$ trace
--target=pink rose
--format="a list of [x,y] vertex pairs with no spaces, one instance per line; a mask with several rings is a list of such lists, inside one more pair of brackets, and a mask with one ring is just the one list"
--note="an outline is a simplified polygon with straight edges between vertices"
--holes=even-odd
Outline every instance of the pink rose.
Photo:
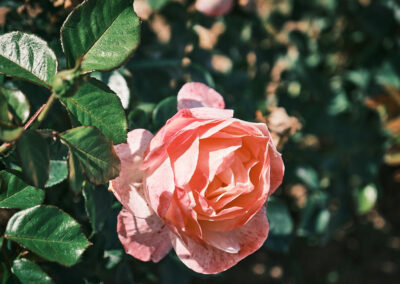
[[284,167],[282,160],[273,143],[269,132],[265,124],[248,122],[233,118],[233,111],[224,109],[224,100],[220,94],[201,83],[187,83],[178,93],[178,111],[154,137],[148,130],[138,129],[131,131],[128,135],[128,143],[115,146],[116,151],[121,160],[121,171],[119,177],[110,182],[110,188],[123,206],[118,218],[118,235],[127,253],[141,260],[159,262],[173,247],[180,259],[190,268],[199,273],[211,274],[224,271],[260,248],[267,238],[269,227],[266,215],[266,201],[282,182]]
[[232,9],[234,2],[234,0],[197,0],[195,6],[198,11],[209,16],[215,17],[223,15],[227,13]]

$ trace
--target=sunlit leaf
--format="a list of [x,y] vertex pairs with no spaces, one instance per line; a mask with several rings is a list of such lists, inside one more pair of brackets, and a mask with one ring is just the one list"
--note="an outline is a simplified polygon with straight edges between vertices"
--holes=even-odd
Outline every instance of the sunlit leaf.
[[38,284],[49,284],[54,282],[51,279],[40,267],[40,266],[31,261],[27,259],[21,258],[23,259],[17,259],[13,261],[12,268],[13,273],[15,274],[19,281],[23,284],[37,283]]
[[0,180],[2,183],[0,194],[0,208],[9,208],[24,209],[38,205],[42,203],[44,198],[44,190],[36,188],[25,183],[22,178],[13,173],[6,171],[0,171]]
[[7,239],[12,240],[42,257],[50,261],[54,261],[66,266],[70,266],[76,264],[80,257],[87,247],[89,243],[85,236],[81,232],[79,224],[70,216],[56,207],[48,206],[37,206],[19,212],[13,215],[9,221],[6,228],[5,235]]
[[360,214],[364,214],[368,212],[375,206],[377,199],[378,195],[376,186],[373,184],[369,184],[357,192],[356,198],[357,206],[357,212]]
[[68,17],[62,27],[61,34],[63,49],[66,55],[69,66],[73,66],[79,57],[83,57],[82,66],[83,71],[92,71],[96,70],[105,71],[116,68],[123,64],[132,54],[136,48],[139,42],[140,26],[140,21],[134,12],[133,7],[133,0],[87,0],[77,7]]
[[308,186],[314,189],[319,187],[319,180],[317,172],[312,168],[310,167],[300,167],[296,170],[296,174],[298,178]]
[[0,93],[2,93],[6,99],[6,100],[8,104],[9,108],[12,112],[18,119],[18,122],[22,124],[23,123],[29,118],[30,110],[30,105],[26,97],[21,91],[17,90],[13,90],[0,87]]
[[57,62],[55,54],[48,46],[46,42],[34,35],[18,32],[11,32],[0,36],[0,73],[30,81],[37,84],[50,88],[52,80],[57,71]]
[[104,135],[113,140],[115,144],[126,142],[127,132],[127,123],[124,111],[119,98],[103,83],[94,79],[92,79],[83,85],[73,96],[61,98],[66,105],[72,117],[73,121],[79,121],[80,124],[89,126],[92,125],[97,127]]

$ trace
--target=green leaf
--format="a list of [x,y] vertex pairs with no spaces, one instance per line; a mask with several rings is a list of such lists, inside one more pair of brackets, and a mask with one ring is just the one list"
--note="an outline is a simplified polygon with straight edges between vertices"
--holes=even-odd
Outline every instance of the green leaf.
[[68,147],[63,144],[60,140],[46,139],[49,143],[50,157],[50,163],[49,178],[45,186],[46,188],[51,187],[60,183],[66,179],[68,175],[68,166],[67,162],[68,156]]
[[17,126],[13,124],[12,119],[12,115],[9,111],[8,101],[7,98],[0,88],[0,140],[7,142],[10,142],[15,140],[19,138],[22,134],[24,130],[22,127]]
[[270,198],[267,204],[267,215],[270,225],[270,233],[277,235],[288,235],[292,233],[293,229],[293,222],[288,209],[285,203],[281,200],[274,198]]
[[11,282],[11,274],[8,268],[4,262],[1,262],[0,264],[2,268],[0,271],[1,273],[1,284],[7,284]]
[[328,228],[330,224],[331,220],[331,216],[328,210],[327,211],[328,195],[324,192],[317,191],[308,196],[306,205],[301,214],[301,221],[297,230],[297,234],[300,236],[310,236],[318,234],[323,234]]
[[72,154],[72,151],[69,155],[68,160],[68,179],[70,188],[76,193],[80,192],[83,187],[85,183],[85,178],[84,171],[79,161],[78,157]]
[[0,121],[6,122],[10,122],[9,114],[8,105],[6,98],[3,94],[4,93],[0,92]]
[[149,128],[149,127],[151,120],[151,116],[150,116],[143,110],[139,108],[135,108],[134,110],[129,113],[128,117],[129,125],[130,129],[145,128],[143,129]]
[[378,84],[392,86],[396,88],[400,88],[400,76],[397,74],[395,65],[387,62],[383,64],[383,65],[378,71],[376,76],[375,77],[376,80]]
[[363,214],[367,213],[375,206],[377,199],[378,195],[376,186],[373,184],[369,184],[363,188],[362,189],[357,191],[356,198],[357,207],[357,211],[359,214]]
[[29,102],[26,97],[21,91],[17,90],[13,90],[0,87],[0,93],[3,94],[7,101],[9,108],[11,108],[13,114],[18,118],[18,122],[21,124],[25,122],[29,118],[30,110],[30,106]]
[[163,8],[169,1],[170,0],[148,0],[148,3],[152,9],[157,11]]
[[32,283],[39,284],[46,284],[53,283],[52,279],[44,272],[41,270],[40,266],[29,260],[25,259],[18,259],[13,261],[12,267],[12,271],[18,279],[22,284],[28,284]]
[[40,189],[27,185],[21,178],[14,174],[10,172],[4,171],[0,171],[0,179],[3,183],[0,193],[0,208],[7,208],[24,209],[32,207],[38,205],[42,203],[44,198],[44,190]]
[[0,139],[1,141],[10,142],[15,140],[19,138],[22,134],[24,132],[24,128],[22,127],[16,126],[6,122],[0,121]]
[[70,67],[74,66],[78,58],[82,57],[82,62],[81,66],[84,72],[88,72],[96,70],[102,71],[106,71],[114,69],[122,65],[132,54],[138,45],[140,36],[140,21],[134,12],[133,7],[133,0],[87,0],[77,7],[67,18],[61,30],[61,36],[63,49]]
[[70,113],[73,121],[78,121],[83,125],[91,126],[96,126],[104,135],[113,140],[115,144],[126,142],[127,132],[127,122],[123,108],[119,99],[105,84],[95,79],[92,79],[86,83],[71,97],[66,97],[62,98]]
[[84,173],[90,182],[97,185],[105,183],[119,175],[120,165],[120,161],[114,150],[112,142],[106,137],[95,127],[82,126],[67,131],[61,134],[60,136],[62,140],[70,149],[69,160],[73,159],[73,163],[69,162],[69,165],[79,163],[82,167]]
[[313,189],[317,189],[319,186],[319,180],[317,172],[312,168],[310,167],[300,167],[296,169],[296,174],[299,179],[301,179],[303,183]]
[[329,223],[331,219],[331,215],[328,209],[322,209],[317,216],[316,221],[315,227],[315,231],[318,233],[323,233],[328,227]]
[[68,170],[67,161],[59,160],[50,160],[50,163],[49,178],[46,184],[45,185],[46,188],[51,187],[55,185],[60,183],[66,179],[68,175]]
[[293,222],[288,209],[286,205],[282,200],[275,198],[269,198],[267,205],[267,215],[269,222],[270,226],[270,230],[268,238],[265,244],[266,247],[274,251],[286,252],[289,250],[290,244],[292,237],[291,237],[294,227]]
[[133,276],[131,266],[126,262],[128,261],[124,261],[118,265],[116,271],[115,278],[115,282],[118,283],[133,283],[135,282]]
[[177,110],[177,100],[176,96],[171,96],[161,101],[155,108],[153,112],[153,121],[157,129],[158,129],[165,125],[166,121],[176,114]]
[[114,249],[116,250],[105,250],[103,256],[103,257],[106,261],[106,265],[104,266],[108,269],[111,269],[117,265],[118,264],[119,264],[123,257],[124,253],[123,251],[119,249]]
[[0,73],[10,76],[30,81],[37,84],[50,88],[52,80],[57,71],[57,60],[55,54],[48,46],[46,42],[34,35],[18,32],[11,32],[0,36]]
[[141,128],[150,129],[151,129],[152,114],[155,107],[155,104],[151,103],[139,103],[134,110],[129,113],[128,118],[129,129]]
[[95,188],[92,184],[87,184],[83,190],[83,195],[85,199],[85,208],[90,220],[92,227],[93,233],[101,231],[110,212],[113,200],[113,195],[105,188]]
[[54,261],[67,266],[71,266],[77,263],[80,257],[89,244],[88,240],[81,232],[79,224],[70,216],[56,207],[50,206],[37,206],[19,212],[13,215],[6,226],[5,237],[18,243],[24,247],[30,250],[49,261]]
[[22,168],[25,175],[30,182],[36,187],[43,188],[48,180],[49,174],[50,161],[48,145],[46,140],[37,132],[33,130],[26,130],[17,143],[17,149],[20,160],[22,164]]
[[128,109],[130,103],[131,93],[130,87],[126,77],[130,77],[128,78],[131,79],[131,75],[128,70],[124,69],[120,69],[105,73],[103,72],[95,72],[91,73],[91,77],[103,82],[118,96],[124,109]]

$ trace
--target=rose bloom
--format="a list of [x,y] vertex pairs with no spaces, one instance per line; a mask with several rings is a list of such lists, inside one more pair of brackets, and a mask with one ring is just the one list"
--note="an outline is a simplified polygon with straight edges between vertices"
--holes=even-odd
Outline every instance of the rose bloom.
[[198,11],[209,16],[216,17],[223,15],[227,13],[232,9],[234,2],[234,0],[197,0],[195,6]]
[[118,217],[117,229],[119,238],[127,253],[141,260],[158,262],[173,248],[183,263],[196,272],[207,274],[219,273],[231,267],[241,260],[261,247],[267,238],[269,226],[266,214],[266,201],[282,182],[284,167],[282,160],[273,143],[266,125],[262,123],[252,123],[233,118],[233,111],[224,109],[225,104],[222,96],[212,89],[201,83],[187,83],[178,93],[178,111],[155,136],[147,130],[137,128],[128,134],[127,144],[116,145],[115,149],[121,161],[120,176],[110,182],[110,188],[124,207]]

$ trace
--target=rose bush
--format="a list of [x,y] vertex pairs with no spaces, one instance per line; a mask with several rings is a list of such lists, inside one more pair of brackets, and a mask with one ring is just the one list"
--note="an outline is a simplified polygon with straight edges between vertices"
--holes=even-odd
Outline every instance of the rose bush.
[[197,0],[195,6],[198,11],[207,15],[215,17],[223,15],[229,12],[232,8],[234,4],[234,0]]
[[178,111],[155,136],[147,130],[137,129],[128,133],[128,143],[114,146],[121,161],[121,171],[119,177],[111,181],[110,188],[123,206],[118,218],[118,235],[127,253],[143,261],[160,261],[173,247],[180,259],[190,268],[199,273],[218,273],[231,267],[248,255],[256,251],[266,240],[269,228],[266,212],[266,201],[282,182],[284,167],[282,160],[273,143],[269,132],[265,124],[248,122],[233,118],[233,111],[224,109],[225,105],[222,95],[201,83],[187,83],[178,93]]

